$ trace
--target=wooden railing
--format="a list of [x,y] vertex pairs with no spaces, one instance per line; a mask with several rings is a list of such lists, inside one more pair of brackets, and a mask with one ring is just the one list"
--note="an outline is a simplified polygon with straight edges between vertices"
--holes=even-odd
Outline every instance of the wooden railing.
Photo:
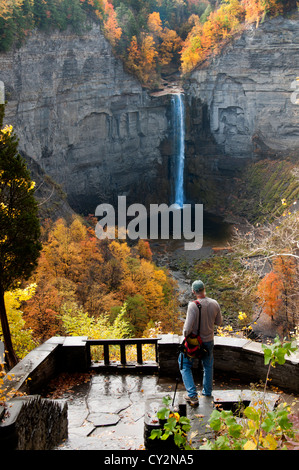
[[[120,348],[120,364],[123,368],[127,367],[138,366],[144,366],[145,363],[142,352],[142,346],[147,344],[151,344],[155,346],[155,361],[150,361],[150,366],[158,369],[158,353],[157,346],[158,338],[131,338],[129,339],[88,339],[87,344],[89,347],[89,355],[90,353],[90,347],[92,346],[103,345],[103,357],[104,355],[103,365],[107,367],[114,367],[118,365],[114,362],[112,363],[110,359],[110,346],[118,345]],[[136,349],[137,355],[136,361],[132,365],[132,361],[128,362],[126,355],[126,346],[130,346],[132,345],[136,345]],[[101,364],[97,363],[98,367]]]

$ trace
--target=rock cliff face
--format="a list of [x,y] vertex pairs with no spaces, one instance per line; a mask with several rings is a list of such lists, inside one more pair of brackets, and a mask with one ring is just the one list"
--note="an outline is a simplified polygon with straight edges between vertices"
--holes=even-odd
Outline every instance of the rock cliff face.
[[162,168],[168,168],[163,163],[160,146],[168,131],[167,105],[168,97],[158,98],[150,97],[135,78],[124,71],[122,63],[113,56],[110,46],[97,26],[93,25],[90,30],[80,36],[67,32],[54,32],[50,34],[34,33],[21,48],[0,56],[0,79],[4,82],[8,104],[6,112],[6,122],[13,124],[20,139],[20,149],[23,154],[31,157],[64,189],[73,208],[78,211],[92,213],[98,204],[104,202],[114,203],[118,195],[127,195],[129,201],[144,202],[148,193],[153,200],[160,195],[167,203],[168,191],[167,184],[161,184],[162,179],[167,180]]
[[296,14],[290,19],[277,18],[260,25],[257,29],[253,25],[219,54],[193,72],[185,87],[189,108],[187,140],[186,175],[187,193],[190,200],[200,196],[210,207],[219,208],[223,202],[222,192],[228,194],[224,189],[232,186],[232,177],[236,176],[247,160],[269,157],[282,158],[299,151],[299,106],[294,103],[294,82],[299,75],[299,16]]
[[[127,203],[137,202],[146,204],[154,202],[171,202],[172,158],[172,128],[170,95],[166,92],[151,96],[132,75],[126,73],[120,60],[115,58],[109,45],[98,26],[94,25],[80,36],[68,32],[34,33],[21,48],[5,54],[0,54],[0,80],[4,81],[8,103],[5,122],[13,124],[20,138],[20,150],[24,155],[33,158],[36,164],[63,188],[73,209],[91,214],[99,203],[108,202],[116,204],[117,195],[127,195]],[[260,157],[284,157],[299,150],[299,106],[294,103],[294,82],[299,73],[299,26],[298,15],[288,19],[279,18],[263,23],[258,29],[251,27],[236,39],[219,54],[194,71],[185,83],[186,122],[185,191],[187,202],[202,202],[206,210],[219,214],[224,213],[228,203],[223,200],[232,194],[234,177],[239,177],[247,161]]]

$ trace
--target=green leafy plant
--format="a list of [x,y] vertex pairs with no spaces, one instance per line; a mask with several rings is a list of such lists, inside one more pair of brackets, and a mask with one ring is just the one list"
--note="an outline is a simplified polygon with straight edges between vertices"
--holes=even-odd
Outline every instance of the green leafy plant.
[[188,440],[188,432],[191,430],[190,419],[184,416],[181,416],[176,412],[171,409],[171,399],[168,395],[167,397],[163,397],[163,404],[166,406],[162,408],[157,412],[157,416],[164,424],[159,429],[155,429],[151,431],[150,439],[154,439],[158,438],[162,440],[165,440],[169,438],[169,436],[173,436],[173,440],[176,446],[177,446],[181,449],[187,450],[191,450],[190,444]]
[[259,449],[270,450],[275,450],[283,447],[283,443],[289,438],[295,437],[292,428],[293,424],[289,419],[287,405],[281,405],[276,410],[265,412],[261,409],[257,409],[251,406],[246,407],[244,411],[244,418],[241,419],[233,415],[233,411],[223,411],[214,410],[210,416],[209,425],[215,432],[217,436],[214,441],[209,440],[199,449],[206,450],[255,450]]
[[[283,365],[287,357],[297,350],[297,345],[293,342],[282,343],[277,335],[272,345],[261,345],[264,353],[264,362],[268,367],[263,396],[260,407],[250,406],[245,407],[239,406],[239,416],[235,416],[232,410],[214,410],[211,414],[209,421],[209,427],[215,431],[215,439],[206,441],[199,450],[271,450],[286,449],[285,444],[291,439],[296,439],[292,421],[289,416],[289,408],[286,404],[282,404],[272,411],[267,409],[265,401],[266,389],[271,367],[275,367],[277,363]],[[157,439],[165,440],[172,436],[176,445],[181,449],[188,450],[192,449],[188,436],[191,427],[189,419],[173,411],[170,406],[171,397],[164,397],[162,402],[165,406],[158,411],[157,416],[165,424],[158,429],[152,430],[150,439]]]
[[12,341],[10,327],[8,320],[4,296],[6,292],[19,287],[19,283],[28,279],[36,267],[42,246],[40,242],[40,223],[38,215],[38,207],[34,195],[35,184],[31,177],[25,161],[18,151],[18,138],[11,125],[7,125],[2,129],[5,111],[5,106],[3,103],[0,107],[0,261],[0,305],[1,335],[4,341],[6,354],[5,360],[9,370],[16,365],[18,360]]
[[289,409],[286,404],[282,404],[272,411],[267,410],[265,402],[265,395],[271,367],[275,367],[277,363],[281,365],[285,363],[286,357],[291,355],[297,348],[295,344],[290,342],[282,344],[277,336],[272,345],[261,345],[264,352],[264,361],[268,368],[264,388],[264,392],[261,407],[256,409],[254,406],[249,406],[244,409],[243,414],[244,418],[235,417],[232,411],[218,410],[214,410],[211,415],[209,421],[209,426],[215,431],[216,435],[214,440],[207,440],[205,444],[199,449],[208,450],[257,450],[259,449],[272,450],[282,449],[287,439],[294,438],[293,424],[289,418]]

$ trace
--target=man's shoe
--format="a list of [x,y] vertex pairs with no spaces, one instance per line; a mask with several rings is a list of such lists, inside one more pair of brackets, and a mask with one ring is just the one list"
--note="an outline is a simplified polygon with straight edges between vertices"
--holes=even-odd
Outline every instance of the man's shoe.
[[186,394],[185,393],[184,398],[187,402],[188,403],[192,406],[198,406],[199,403],[198,398],[197,396],[193,397],[190,397]]

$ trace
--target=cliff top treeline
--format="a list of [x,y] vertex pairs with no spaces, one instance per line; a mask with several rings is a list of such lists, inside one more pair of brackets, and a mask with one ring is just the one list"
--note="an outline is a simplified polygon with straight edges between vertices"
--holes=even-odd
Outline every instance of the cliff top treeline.
[[115,54],[122,59],[127,69],[135,74],[143,84],[152,87],[158,86],[162,75],[167,75],[179,70],[184,74],[190,71],[204,60],[212,53],[217,53],[225,43],[251,23],[258,25],[267,17],[272,17],[286,13],[297,7],[296,0],[151,0],[139,1],[135,0],[0,0],[0,51],[8,51],[13,45],[20,46],[34,28],[44,31],[56,29],[63,30],[71,26],[75,32],[79,33],[86,29],[91,19],[99,22],[106,37],[112,46]]

